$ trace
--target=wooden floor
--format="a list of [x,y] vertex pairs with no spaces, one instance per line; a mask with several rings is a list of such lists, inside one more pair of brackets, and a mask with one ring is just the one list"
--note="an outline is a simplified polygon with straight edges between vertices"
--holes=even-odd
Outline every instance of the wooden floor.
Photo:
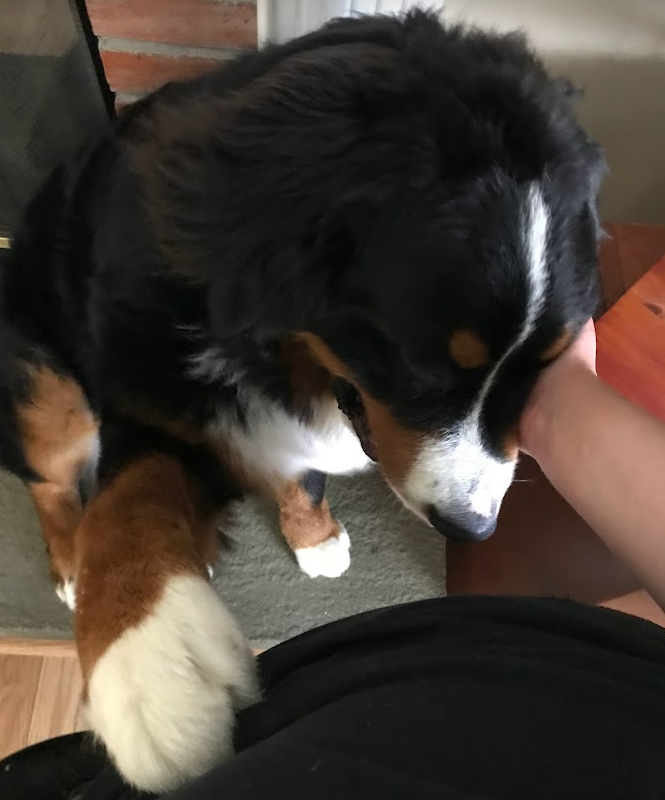
[[83,728],[80,711],[81,677],[73,644],[31,643],[9,640],[0,640],[0,758],[24,747],[56,736]]
[[643,274],[665,254],[665,226],[657,225],[625,224],[605,224],[607,236],[601,244],[600,255],[600,268],[603,293],[603,307],[600,311],[605,311],[636,283]]
[[[32,743],[83,728],[79,705],[81,680],[73,645],[69,643],[41,642],[0,639],[0,758]],[[665,229],[636,225],[611,225],[606,227],[610,236],[603,244],[602,273],[605,307],[612,305],[665,251]],[[490,577],[477,566],[471,570],[468,561],[468,550],[450,547],[448,559],[448,589],[451,594],[487,590],[510,593],[528,590],[536,594],[553,592],[560,587],[546,584],[547,576],[538,576],[545,582],[535,586],[530,585],[526,577],[534,574],[533,565],[519,562],[513,555],[502,564],[501,552],[497,552],[492,560]],[[582,557],[578,562],[584,566],[581,577],[567,563],[565,571],[570,582],[580,578],[586,593],[579,589],[579,599],[618,607],[627,612],[645,616],[643,593],[636,591],[630,581],[612,596],[591,596],[590,562]],[[525,504],[519,504],[516,513],[524,527]],[[537,511],[540,524],[545,515],[541,505]],[[528,493],[533,495],[536,489],[532,486]],[[603,573],[597,561],[596,571]],[[554,576],[557,571],[554,564],[551,571]]]

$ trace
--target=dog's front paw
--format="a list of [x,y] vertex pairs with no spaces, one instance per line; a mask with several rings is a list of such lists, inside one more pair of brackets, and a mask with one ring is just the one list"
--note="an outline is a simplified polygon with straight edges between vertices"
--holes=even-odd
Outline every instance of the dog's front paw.
[[70,610],[74,611],[76,606],[76,584],[74,578],[64,579],[58,578],[54,583],[55,592],[57,596]]
[[343,528],[338,534],[330,537],[318,545],[311,547],[299,548],[294,551],[299,565],[302,571],[312,578],[321,576],[332,578],[341,576],[350,567],[350,539],[346,530]]
[[157,605],[141,624],[125,631],[97,660],[88,680],[88,718],[95,732],[104,743],[122,775],[137,788],[158,793],[169,791],[185,781],[201,774],[232,753],[232,735],[236,711],[256,701],[259,695],[254,659],[231,615],[206,581],[196,576],[182,576],[170,579]]

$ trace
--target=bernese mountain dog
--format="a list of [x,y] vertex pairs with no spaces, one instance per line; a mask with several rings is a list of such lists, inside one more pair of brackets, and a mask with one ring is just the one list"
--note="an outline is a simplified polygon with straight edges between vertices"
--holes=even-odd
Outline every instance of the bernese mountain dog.
[[128,109],[77,158],[55,170],[26,213],[1,278],[0,451],[3,464],[29,486],[44,532],[56,591],[71,606],[91,725],[128,781],[145,790],[169,790],[231,752],[234,712],[259,697],[251,650],[209,583],[221,514],[246,493],[262,492],[279,502],[282,530],[302,569],[311,576],[337,576],[349,566],[349,537],[324,500],[325,475],[352,473],[374,461],[404,505],[455,541],[480,541],[491,534],[517,459],[519,414],[540,371],[564,350],[594,309],[597,293],[596,255],[600,229],[595,205],[605,159],[575,118],[575,92],[568,82],[550,76],[522,37],[443,25],[435,15],[417,11],[398,17],[339,19],[308,35],[243,56],[200,78],[169,84]]

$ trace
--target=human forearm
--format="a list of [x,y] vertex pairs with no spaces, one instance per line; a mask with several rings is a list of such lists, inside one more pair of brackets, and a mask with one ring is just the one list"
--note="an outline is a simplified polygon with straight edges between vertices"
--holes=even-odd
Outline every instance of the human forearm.
[[537,388],[522,426],[522,437],[525,448],[533,455],[552,484],[598,534],[612,551],[632,568],[661,606],[665,607],[665,425],[621,397],[599,380],[588,367],[579,362],[554,367]]

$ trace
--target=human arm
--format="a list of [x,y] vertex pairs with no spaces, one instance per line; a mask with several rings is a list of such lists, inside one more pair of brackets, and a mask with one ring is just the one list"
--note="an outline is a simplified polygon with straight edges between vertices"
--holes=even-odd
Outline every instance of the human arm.
[[595,373],[595,335],[593,323],[589,322],[573,346],[542,375],[533,392],[522,419],[520,438],[522,448],[536,459],[546,477],[614,553],[633,570],[660,605],[665,609],[665,424],[622,397],[600,380]]

